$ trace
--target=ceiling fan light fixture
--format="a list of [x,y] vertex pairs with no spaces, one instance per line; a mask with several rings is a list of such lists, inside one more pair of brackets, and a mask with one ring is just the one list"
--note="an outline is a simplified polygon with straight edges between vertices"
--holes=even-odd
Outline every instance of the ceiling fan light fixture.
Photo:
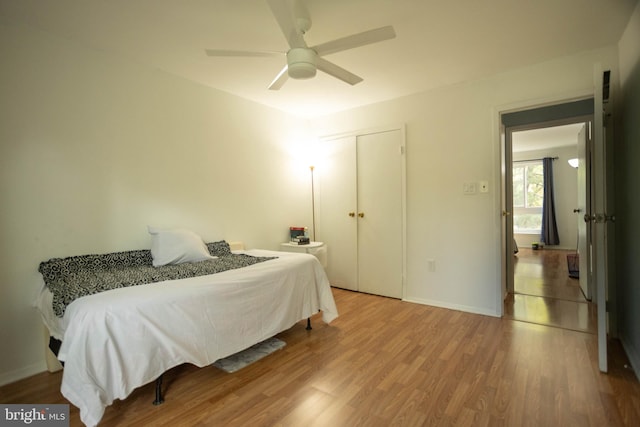
[[314,50],[307,48],[293,48],[287,53],[288,75],[293,79],[306,79],[313,78],[316,74],[316,61],[317,55]]
[[[277,23],[289,46],[290,50],[286,53],[287,63],[268,87],[268,90],[279,90],[289,78],[294,79],[310,79],[316,76],[318,69],[322,72],[352,86],[363,81],[362,78],[339,66],[325,59],[323,56],[396,38],[395,29],[390,25],[354,34],[309,47],[304,38],[305,34],[311,29],[312,21],[304,0],[266,0]],[[206,49],[206,54],[213,57],[217,56],[236,57],[240,56],[253,57],[271,56],[278,55],[278,52],[225,50],[217,49]]]

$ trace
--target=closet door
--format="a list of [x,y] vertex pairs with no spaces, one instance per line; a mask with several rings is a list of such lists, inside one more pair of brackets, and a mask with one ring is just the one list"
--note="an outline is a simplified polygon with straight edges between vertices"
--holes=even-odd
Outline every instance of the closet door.
[[316,240],[324,242],[327,246],[327,263],[326,272],[332,286],[352,290],[358,290],[357,262],[357,239],[356,156],[356,137],[347,137],[323,142],[322,147],[323,156],[315,171],[318,178],[316,193]]
[[402,299],[404,243],[403,176],[404,171],[403,136],[401,129],[324,141],[322,147],[324,159],[316,169],[318,180],[316,194],[316,224],[317,240],[327,243],[328,263],[326,271],[332,286]]
[[400,130],[357,136],[357,231],[358,291],[396,298],[402,298],[403,244],[402,167],[402,134]]

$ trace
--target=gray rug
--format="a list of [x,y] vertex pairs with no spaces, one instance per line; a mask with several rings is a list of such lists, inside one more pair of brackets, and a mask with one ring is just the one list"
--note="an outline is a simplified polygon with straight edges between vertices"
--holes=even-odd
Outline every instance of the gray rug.
[[223,359],[220,359],[213,363],[214,366],[226,372],[231,373],[235,372],[245,367],[286,346],[285,342],[276,338],[269,338],[269,339],[250,347],[240,352]]

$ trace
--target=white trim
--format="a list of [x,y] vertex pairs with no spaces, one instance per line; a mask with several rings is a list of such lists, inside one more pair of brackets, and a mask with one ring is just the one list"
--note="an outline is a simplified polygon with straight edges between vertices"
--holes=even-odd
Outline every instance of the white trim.
[[503,203],[504,193],[502,190],[503,184],[503,175],[502,171],[503,167],[505,129],[501,121],[501,112],[494,107],[491,110],[492,130],[492,136],[494,141],[498,140],[498,144],[493,144],[492,146],[494,165],[493,169],[494,177],[494,182],[499,183],[495,186],[500,189],[493,192],[493,201],[496,214],[494,217],[494,235],[500,236],[500,241],[494,246],[496,259],[496,277],[501,279],[496,281],[495,296],[495,308],[497,316],[502,317],[504,313],[504,300],[507,295],[508,282],[506,280],[504,256],[512,248],[512,244],[507,244],[507,240],[503,234]]
[[401,191],[402,227],[402,278],[401,276],[402,284],[402,298],[405,298],[407,293],[407,206],[406,202],[407,198],[407,182],[406,159],[407,158],[406,151],[406,125],[402,124],[400,129],[402,140],[401,152],[402,157],[401,162]]

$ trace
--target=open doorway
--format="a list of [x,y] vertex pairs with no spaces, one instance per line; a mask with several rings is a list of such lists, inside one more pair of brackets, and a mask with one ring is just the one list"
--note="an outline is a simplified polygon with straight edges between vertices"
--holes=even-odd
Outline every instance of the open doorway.
[[590,185],[590,204],[586,206],[583,218],[589,231],[589,252],[579,260],[588,260],[588,276],[587,292],[591,294],[593,303],[597,308],[598,365],[601,372],[608,372],[607,341],[609,331],[616,335],[617,328],[615,299],[615,269],[609,267],[614,265],[615,230],[614,199],[612,154],[613,150],[611,126],[612,120],[612,103],[610,98],[611,76],[610,70],[603,70],[601,64],[594,64],[594,86],[593,97],[572,101],[499,113],[499,132],[501,149],[501,192],[500,203],[502,214],[500,223],[502,239],[501,246],[502,269],[501,280],[503,301],[514,294],[514,247],[513,224],[511,212],[513,205],[511,136],[515,128],[526,126],[530,128],[550,122],[582,118],[592,123],[589,134],[590,152],[585,154],[590,164],[590,172],[586,175]]
[[[588,301],[590,295],[586,286],[587,267],[585,263],[588,253],[583,216],[586,209],[589,170],[585,152],[588,143],[589,117],[577,117],[547,122],[541,122],[512,127],[508,131],[511,145],[511,161],[512,217],[514,246],[512,286],[505,301],[504,313],[506,318],[596,334],[597,330],[596,307]],[[546,191],[553,202],[553,226],[557,231],[555,239],[542,238],[544,226],[549,227],[549,218],[543,220],[543,202]],[[551,172],[551,176],[544,177],[544,159],[549,159],[546,168]]]

